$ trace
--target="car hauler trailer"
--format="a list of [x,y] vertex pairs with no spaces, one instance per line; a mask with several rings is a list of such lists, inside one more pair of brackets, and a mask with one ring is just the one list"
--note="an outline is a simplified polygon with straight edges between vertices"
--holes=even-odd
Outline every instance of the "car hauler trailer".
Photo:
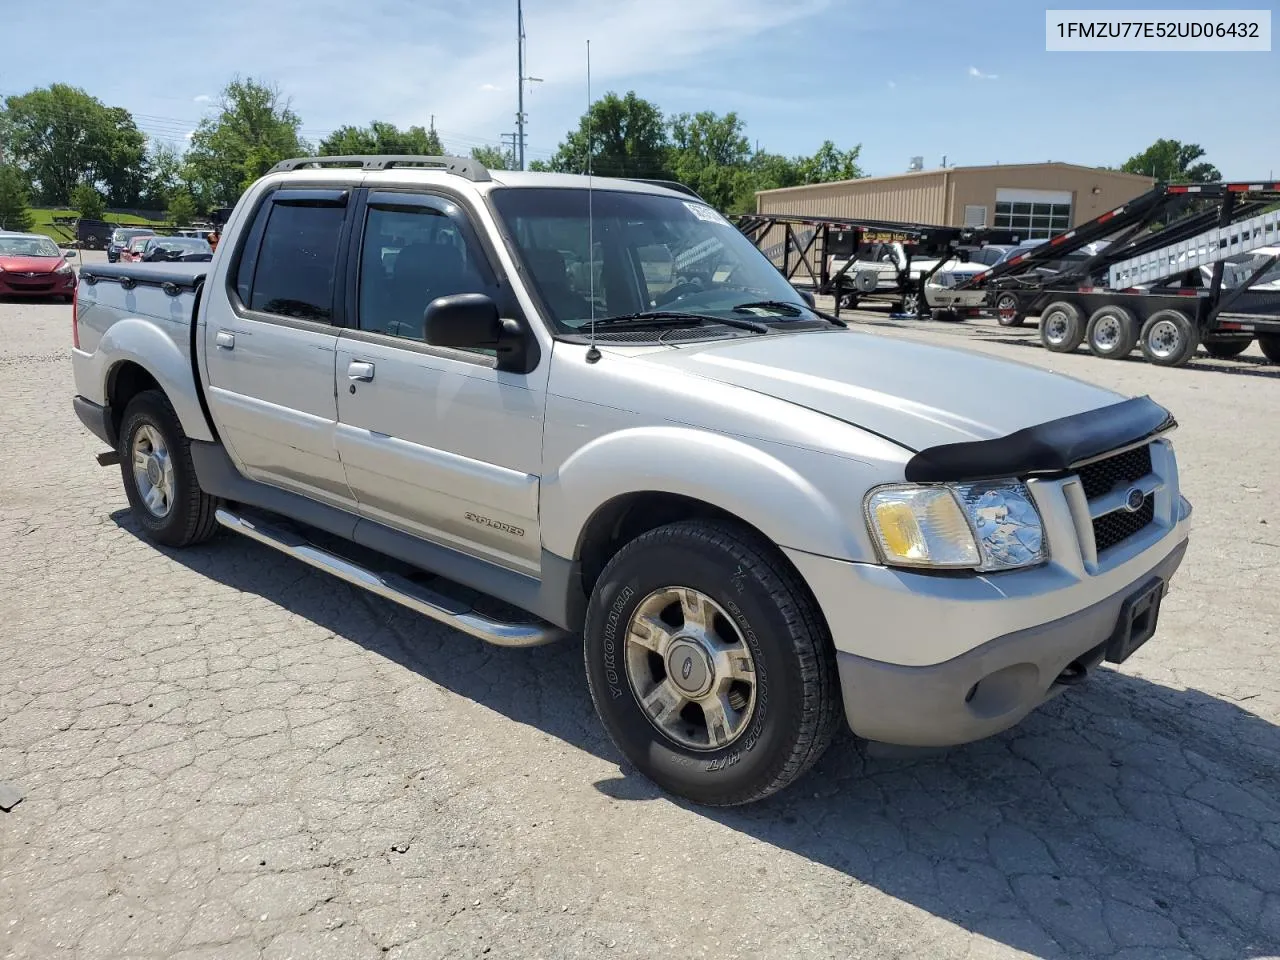
[[746,214],[735,219],[739,230],[764,252],[793,285],[835,298],[836,314],[862,300],[894,301],[902,312],[923,319],[939,314],[952,318],[980,312],[986,305],[986,293],[976,297],[955,294],[971,273],[951,265],[966,262],[970,252],[989,244],[1016,244],[1022,237],[1012,231],[987,228],[965,228],[902,222],[781,214]]
[[[985,289],[1005,325],[1018,324],[1025,315],[1040,315],[1040,343],[1053,352],[1073,352],[1083,343],[1099,358],[1126,357],[1137,345],[1150,363],[1178,367],[1189,361],[1201,344],[1212,356],[1231,357],[1245,350],[1256,336],[1267,359],[1280,363],[1280,290],[1254,286],[1276,263],[1276,256],[1247,256],[1280,243],[1280,182],[1262,182],[1162,185],[1120,207],[1009,260],[962,284],[964,289]],[[1036,269],[1092,246],[1096,251],[1047,276]],[[1233,261],[1249,261],[1247,269],[1227,271]]]

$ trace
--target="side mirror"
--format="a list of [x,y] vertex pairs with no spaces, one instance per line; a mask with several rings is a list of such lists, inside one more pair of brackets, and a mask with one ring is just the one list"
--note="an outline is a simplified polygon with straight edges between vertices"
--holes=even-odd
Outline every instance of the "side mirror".
[[77,257],[76,251],[72,250],[66,250],[64,254],[64,259],[72,259]]
[[528,373],[536,362],[536,341],[526,336],[519,323],[513,319],[503,319],[494,300],[485,294],[463,293],[439,297],[429,303],[424,314],[424,339],[429,345],[462,349],[493,349],[496,354],[496,369],[504,371]]
[[816,299],[812,291],[796,289],[802,299],[809,308],[816,308]]

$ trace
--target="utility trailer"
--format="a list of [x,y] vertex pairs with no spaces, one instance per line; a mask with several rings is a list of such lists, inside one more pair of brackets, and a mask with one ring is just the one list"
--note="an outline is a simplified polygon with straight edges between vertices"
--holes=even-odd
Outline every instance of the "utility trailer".
[[[862,300],[885,300],[898,304],[899,311],[922,320],[938,315],[951,319],[980,314],[986,307],[987,296],[957,295],[968,271],[944,270],[950,262],[966,263],[970,252],[989,244],[1018,243],[1020,234],[1003,230],[788,214],[748,214],[735,218],[739,230],[764,252],[793,285],[835,298],[836,314]],[[889,247],[902,252],[884,261],[881,255],[866,252]]]
[[[1016,325],[1029,315],[1040,315],[1040,343],[1053,352],[1074,352],[1083,342],[1099,358],[1124,358],[1138,345],[1145,359],[1161,366],[1184,366],[1202,344],[1213,357],[1232,357],[1246,350],[1256,336],[1267,359],[1280,363],[1280,288],[1254,285],[1276,264],[1277,256],[1257,256],[1254,252],[1280,244],[1280,181],[1185,185],[1162,184],[1126,204],[999,265],[963,284],[966,289],[985,289],[1003,324]],[[1096,250],[1048,277],[1035,269],[1088,248]]]

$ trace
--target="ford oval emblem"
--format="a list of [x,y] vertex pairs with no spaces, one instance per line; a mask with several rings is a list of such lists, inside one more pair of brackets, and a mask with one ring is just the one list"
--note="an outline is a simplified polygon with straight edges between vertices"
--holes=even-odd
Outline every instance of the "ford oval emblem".
[[1146,500],[1146,496],[1142,490],[1136,487],[1129,490],[1126,497],[1126,509],[1131,513],[1136,512],[1142,508]]
[[688,680],[691,674],[693,663],[691,657],[686,657],[681,669],[681,675],[683,680]]

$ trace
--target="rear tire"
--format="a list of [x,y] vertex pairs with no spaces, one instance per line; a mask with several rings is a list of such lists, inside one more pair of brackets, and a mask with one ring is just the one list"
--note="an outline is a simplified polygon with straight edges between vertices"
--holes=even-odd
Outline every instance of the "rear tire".
[[200,488],[190,454],[189,441],[167,396],[160,390],[147,390],[138,394],[128,403],[122,420],[118,444],[122,479],[134,518],[147,538],[162,545],[181,548],[208,540],[219,530],[214,513],[219,502]]
[[1142,352],[1147,361],[1160,366],[1176,367],[1185,365],[1194,355],[1199,345],[1199,331],[1189,316],[1178,309],[1164,309],[1156,312],[1149,317],[1141,330]]
[[1207,353],[1212,357],[1220,359],[1230,359],[1238,356],[1246,350],[1252,344],[1252,340],[1238,339],[1203,343],[1202,345]]
[[623,547],[606,566],[593,591],[586,618],[584,652],[590,691],[601,720],[617,747],[636,768],[665,791],[707,806],[732,806],[758,801],[793,783],[815,763],[831,743],[842,713],[834,650],[823,617],[802,583],[751,530],[720,522],[683,521],[652,530]]
[[1095,356],[1105,359],[1120,359],[1130,354],[1139,340],[1140,326],[1133,313],[1125,307],[1113,305],[1099,308],[1090,318],[1086,330],[1086,341],[1089,349]]
[[1001,326],[1010,327],[1022,326],[1025,322],[1026,316],[1021,312],[1018,299],[1014,294],[1007,293],[997,296],[995,303],[995,308],[998,322]]
[[1273,363],[1280,364],[1280,334],[1260,334],[1257,339],[1260,348],[1265,357]]
[[1042,311],[1039,322],[1039,334],[1042,345],[1051,352],[1066,353],[1074,352],[1085,338],[1085,325],[1079,309],[1072,303],[1065,301],[1056,301],[1051,303]]

